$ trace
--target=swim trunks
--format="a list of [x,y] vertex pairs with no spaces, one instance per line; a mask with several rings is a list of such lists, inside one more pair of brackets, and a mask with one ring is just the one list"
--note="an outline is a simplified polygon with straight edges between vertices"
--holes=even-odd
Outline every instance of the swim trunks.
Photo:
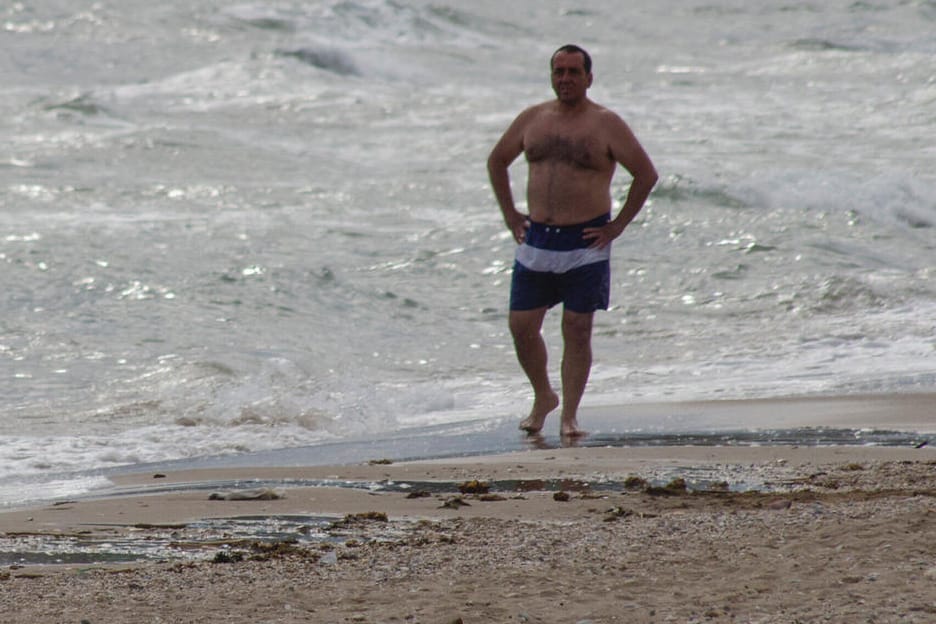
[[589,248],[592,242],[583,238],[584,228],[602,226],[611,219],[609,213],[582,224],[559,226],[531,222],[523,243],[517,247],[513,273],[510,298],[510,310],[529,310],[553,306],[561,302],[565,308],[575,312],[588,313],[608,308],[610,287],[610,244],[602,249]]

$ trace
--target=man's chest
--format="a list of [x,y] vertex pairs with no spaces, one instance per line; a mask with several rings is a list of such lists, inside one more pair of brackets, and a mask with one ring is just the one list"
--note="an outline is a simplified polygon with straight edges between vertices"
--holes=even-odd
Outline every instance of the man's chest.
[[607,146],[598,132],[587,126],[574,126],[551,123],[535,124],[528,129],[524,137],[524,149],[527,160],[532,164],[539,163],[553,163],[562,164],[581,169],[601,170],[607,168],[611,162]]

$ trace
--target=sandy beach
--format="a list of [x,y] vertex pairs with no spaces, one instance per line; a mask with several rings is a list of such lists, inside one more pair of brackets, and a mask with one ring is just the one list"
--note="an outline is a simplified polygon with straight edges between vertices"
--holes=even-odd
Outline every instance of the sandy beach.
[[[936,158],[932,138],[936,1],[653,1],[241,0],[17,1],[1,6],[0,207],[0,624],[538,624],[678,623],[693,624],[936,624]],[[528,361],[516,355],[516,260],[553,271],[608,258],[607,303],[589,324],[588,379],[577,418],[587,437],[561,440],[561,408],[551,411],[539,436],[517,429],[532,407]],[[557,304],[541,325],[550,384],[565,400],[575,394],[569,319]],[[573,96],[554,90],[555,49],[580,44],[594,63]],[[512,204],[534,221],[549,221],[550,250],[517,243]],[[523,143],[501,139],[553,104],[586,104],[597,106],[525,128]],[[573,224],[606,212],[619,220],[585,250]],[[538,131],[561,138],[536,154]]]
[[[549,443],[506,452],[405,461],[373,455],[352,463],[312,466],[238,466],[123,473],[113,476],[113,489],[96,495],[7,511],[0,518],[0,622],[13,624],[169,622],[464,623],[497,622],[572,624],[606,622],[933,622],[936,616],[936,450],[921,433],[916,444],[779,444],[550,447]],[[682,407],[715,428],[716,416],[730,420],[752,410],[774,410],[777,426],[861,426],[876,422],[886,430],[926,431],[930,396],[870,400],[739,402]]]

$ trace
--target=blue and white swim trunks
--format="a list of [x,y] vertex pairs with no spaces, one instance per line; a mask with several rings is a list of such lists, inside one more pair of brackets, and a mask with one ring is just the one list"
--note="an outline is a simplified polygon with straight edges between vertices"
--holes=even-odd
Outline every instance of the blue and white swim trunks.
[[517,247],[512,280],[510,299],[510,310],[530,310],[553,306],[561,302],[567,310],[582,313],[590,313],[596,310],[608,308],[610,287],[610,244],[602,249],[590,248],[592,242],[583,238],[584,228],[601,226],[610,221],[610,213],[581,224],[560,226],[531,222],[523,243]]

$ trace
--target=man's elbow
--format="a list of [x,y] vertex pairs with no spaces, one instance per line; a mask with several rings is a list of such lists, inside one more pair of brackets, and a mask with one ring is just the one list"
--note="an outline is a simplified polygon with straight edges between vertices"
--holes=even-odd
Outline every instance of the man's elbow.
[[489,155],[487,161],[487,168],[489,172],[505,169],[507,166],[504,161],[503,157],[498,154],[497,150],[493,150]]
[[492,152],[488,157],[486,162],[486,166],[489,173],[493,172],[496,167],[494,153]]
[[651,189],[655,186],[659,179],[659,175],[652,161],[648,157],[642,169],[642,176],[645,181],[646,186]]

